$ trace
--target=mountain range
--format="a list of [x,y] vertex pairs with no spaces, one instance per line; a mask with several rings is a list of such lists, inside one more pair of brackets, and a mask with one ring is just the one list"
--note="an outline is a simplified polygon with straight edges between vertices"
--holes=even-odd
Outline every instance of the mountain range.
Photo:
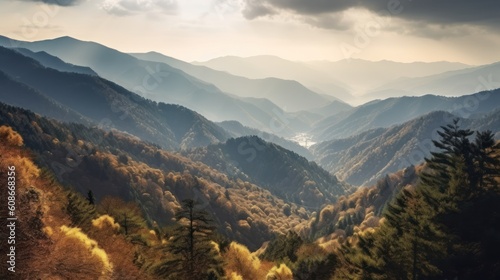
[[226,56],[203,62],[194,62],[196,64],[250,78],[260,78],[273,77],[298,81],[318,92],[335,96],[349,103],[355,103],[366,102],[371,96],[367,94],[373,89],[388,83],[399,78],[413,78],[439,74],[450,71],[464,69],[471,66],[459,63],[442,62],[422,63],[424,62],[404,63],[389,61],[369,61],[358,59],[347,59],[333,62],[327,61],[318,61],[298,62],[285,60],[275,56],[257,56],[244,58],[231,56]]
[[312,130],[308,133],[318,142],[349,137],[370,129],[382,127],[389,127],[393,125],[402,123],[434,111],[446,111],[461,117],[468,117],[474,114],[486,113],[497,108],[500,101],[500,96],[497,89],[493,91],[484,91],[473,94],[456,97],[448,97],[432,95],[418,96],[406,96],[372,101],[354,108],[346,112],[328,117],[314,124]]
[[[459,119],[462,127],[481,131],[490,130],[496,133],[500,132],[500,110],[498,109],[479,117],[471,118],[464,118],[442,111],[435,111],[421,117],[416,118],[400,125],[395,125],[388,128],[381,128],[369,130],[347,138],[322,142],[311,147],[311,151],[319,164],[339,177],[339,179],[358,186],[362,185],[367,186],[374,184],[377,180],[389,174],[413,165],[417,165],[423,162],[425,158],[430,156],[434,146],[432,141],[437,140],[439,136],[437,132],[441,127],[451,123],[455,119]],[[500,96],[498,89],[491,95]]]
[[[10,49],[0,47],[0,71],[7,75],[6,80],[24,84],[25,94],[29,95],[25,99],[10,103],[11,104],[34,110],[38,113],[46,115],[54,115],[49,108],[41,108],[34,100],[42,95],[45,100],[65,106],[66,110],[75,112],[91,120],[95,125],[118,129],[169,149],[183,148],[207,144],[214,141],[223,141],[229,137],[223,129],[207,120],[201,115],[180,106],[154,102],[143,98],[111,82],[97,76],[75,73],[61,72],[51,68],[47,68],[36,61]],[[14,91],[2,93],[8,96],[15,95],[15,89],[11,89]],[[77,119],[74,113],[71,120]],[[59,120],[69,120],[63,118]]]
[[[246,125],[287,137],[305,129],[308,124],[293,116],[285,114],[283,109],[273,103],[268,102],[270,107],[266,110],[243,98],[223,92],[214,85],[196,78],[180,70],[162,62],[141,60],[132,56],[93,42],[80,41],[70,37],[63,37],[51,40],[32,42],[15,41],[6,37],[0,37],[0,45],[8,47],[21,47],[36,52],[44,51],[72,64],[89,67],[102,77],[118,84],[144,97],[154,101],[178,104],[196,111],[212,121],[236,120]],[[304,88],[294,93],[314,96],[319,100],[325,100],[318,95]],[[284,82],[284,87],[278,82],[284,91],[290,89],[286,84],[295,82]],[[283,129],[273,129],[272,123],[278,123]],[[283,118],[294,120],[284,122]]]
[[199,79],[213,84],[223,91],[229,93],[242,97],[246,97],[265,98],[287,111],[292,112],[318,108],[330,101],[339,100],[332,96],[325,95],[321,95],[305,87],[301,84],[294,80],[285,80],[272,77],[268,77],[260,79],[252,79],[233,75],[228,72],[214,70],[208,67],[195,65],[169,57],[163,55],[155,52],[131,54],[140,59],[149,61],[162,62],[179,69]]

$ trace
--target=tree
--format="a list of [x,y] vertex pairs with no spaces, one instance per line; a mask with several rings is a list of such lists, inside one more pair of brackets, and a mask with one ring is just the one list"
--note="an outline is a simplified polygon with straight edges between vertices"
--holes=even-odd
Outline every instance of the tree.
[[92,191],[93,190],[89,190],[87,194],[87,199],[89,203],[89,204],[94,205],[95,205],[95,200],[94,195]]
[[290,231],[285,235],[279,235],[273,240],[269,243],[265,251],[262,255],[263,259],[274,261],[283,261],[287,259],[293,262],[297,261],[297,257],[296,253],[297,251],[303,243],[302,238],[294,231]]
[[222,267],[222,261],[219,250],[218,245],[211,240],[215,229],[212,225],[212,220],[208,217],[208,213],[203,210],[196,209],[197,204],[191,199],[182,200],[182,207],[176,214],[177,226],[173,232],[173,236],[169,241],[166,248],[168,253],[173,254],[173,259],[165,261],[156,268],[156,274],[162,277],[169,277],[172,279],[220,279],[224,274]]
[[500,203],[500,192],[498,186],[499,162],[497,157],[499,153],[498,146],[494,145],[492,132],[477,132],[474,142],[470,140],[475,131],[460,128],[456,119],[453,124],[442,127],[443,131],[439,132],[441,139],[433,142],[440,151],[432,153],[432,157],[426,160],[426,169],[420,176],[421,182],[417,186],[403,189],[389,205],[384,213],[385,221],[375,233],[360,237],[356,246],[346,246],[342,248],[345,261],[352,269],[348,273],[361,279],[453,279],[457,277],[461,279],[494,279],[494,275],[499,273],[500,261],[493,249],[500,245],[500,211],[494,205]]
[[234,273],[241,276],[244,279],[260,279],[259,275],[260,261],[257,257],[252,255],[248,249],[243,245],[233,242],[232,242],[224,253],[225,267],[227,276]]
[[68,200],[65,211],[69,214],[72,222],[72,226],[76,226],[84,228],[90,225],[91,220],[95,218],[97,214],[94,205],[89,204],[89,203],[81,194],[70,192],[66,195]]
[[140,229],[146,227],[146,222],[142,216],[142,212],[135,202],[126,202],[118,198],[114,197],[106,197],[101,200],[99,207],[100,212],[107,214],[113,217],[116,222],[118,222],[120,226],[124,231],[125,235],[129,235],[134,233]]
[[291,280],[293,279],[293,275],[291,270],[285,264],[281,264],[277,266],[272,267],[266,277],[267,280]]

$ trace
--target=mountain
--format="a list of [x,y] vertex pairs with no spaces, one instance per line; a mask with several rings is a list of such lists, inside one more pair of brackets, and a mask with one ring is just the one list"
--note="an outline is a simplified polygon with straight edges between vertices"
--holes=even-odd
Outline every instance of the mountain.
[[449,96],[457,96],[473,92],[496,89],[500,87],[500,62],[492,64],[469,68],[461,70],[449,71],[444,73],[415,78],[403,78],[390,82],[372,90],[365,95],[369,98],[383,98],[399,96],[403,93],[407,95],[412,95],[435,94]]
[[26,108],[29,108],[34,111],[49,117],[70,122],[74,122],[88,124],[92,124],[91,120],[80,114],[58,103],[54,100],[42,94],[36,90],[26,85],[16,81],[2,71],[0,71],[0,100],[5,103],[14,106]]
[[[118,131],[107,132],[100,129],[73,123],[62,123],[39,116],[29,111],[0,103],[0,127],[8,126],[21,135],[23,144],[36,156],[40,168],[48,169],[45,173],[52,183],[58,182],[85,196],[91,191],[100,210],[104,200],[115,199],[122,200],[138,207],[149,225],[154,225],[146,233],[154,229],[158,234],[165,233],[173,224],[174,215],[183,200],[189,198],[199,202],[199,209],[204,209],[214,221],[219,233],[230,239],[235,240],[255,250],[275,234],[282,234],[306,221],[311,212],[300,205],[282,200],[260,186],[244,181],[233,179],[206,165],[161,149],[157,146]],[[141,231],[130,230],[127,237],[142,243]],[[67,200],[66,192],[60,189],[51,191]],[[29,166],[24,163],[16,165],[16,171]],[[18,173],[20,181],[24,173]],[[65,211],[66,207],[57,208]]]
[[42,51],[38,52],[33,52],[27,49],[21,48],[15,48],[15,50],[27,57],[33,58],[46,67],[55,69],[62,72],[67,72],[84,74],[98,76],[92,69],[88,67],[84,67],[67,63],[63,61],[59,58],[51,55],[46,52]]
[[271,56],[257,56],[244,58],[229,56],[213,59],[205,62],[198,62],[194,64],[203,65],[215,69],[250,78],[259,78],[272,77],[295,80],[317,92],[335,96],[349,103],[359,103],[365,99],[363,95],[377,87],[401,77],[421,77],[471,67],[462,63],[441,62],[423,63],[425,62],[404,63],[389,61],[369,61],[358,59],[346,59],[333,62],[327,61],[294,62]]
[[402,123],[431,112],[441,110],[456,114],[461,117],[468,117],[473,114],[484,113],[496,109],[500,103],[500,90],[485,91],[474,94],[457,97],[448,97],[429,95],[414,97],[406,97],[391,98],[383,100],[376,100],[354,108],[347,112],[328,117],[315,124],[313,128],[310,132],[314,140],[318,142],[349,137],[374,128],[385,127]]
[[[224,93],[214,86],[191,76],[182,71],[163,63],[140,60],[132,56],[93,42],[80,41],[70,37],[64,37],[48,40],[33,42],[16,41],[0,35],[0,45],[21,47],[36,51],[44,51],[56,56],[69,63],[90,67],[101,76],[149,99],[159,102],[178,104],[196,111],[212,121],[236,120],[247,126],[256,127],[269,132],[278,133],[269,128],[269,123],[276,120],[275,114],[271,111],[265,111],[254,105],[246,102],[240,98]],[[283,133],[294,134],[296,129],[293,122],[289,122]]]
[[[452,119],[460,117],[441,111],[436,111],[404,123],[387,128],[380,128],[371,130],[343,139],[322,142],[311,147],[311,151],[319,164],[327,170],[337,175],[341,180],[354,185],[371,185],[386,174],[401,170],[411,165],[416,165],[423,162],[424,158],[429,156],[433,146],[432,140],[437,140],[437,131],[443,126],[451,123]],[[500,108],[479,118],[460,118],[462,127],[481,131],[490,130],[496,133],[500,132]]]
[[304,158],[275,144],[267,142],[256,136],[247,136],[238,138],[231,138],[225,143],[216,144],[184,151],[183,154],[195,161],[200,161],[226,174],[231,178],[238,178],[245,181],[249,181],[262,187],[286,201],[296,203],[310,209],[315,209],[320,205],[335,201],[337,197],[344,194],[349,187],[338,181],[336,177]]
[[444,62],[416,62],[406,63],[383,60],[379,61],[370,61],[359,59],[345,59],[333,62],[325,61],[316,61],[308,62],[307,65],[319,71],[321,71],[337,78],[351,86],[356,95],[363,95],[370,90],[398,78],[407,77],[420,77],[438,74],[454,70],[464,69],[471,66],[462,63]]
[[304,228],[304,234],[324,246],[333,246],[337,248],[343,240],[345,240],[354,235],[373,230],[379,226],[380,219],[387,206],[402,189],[411,186],[415,186],[419,180],[419,176],[424,168],[424,164],[417,166],[410,166],[394,173],[388,174],[369,187],[358,188],[354,193],[341,197],[336,203],[327,205],[317,212],[316,216],[310,219],[309,227]]
[[244,136],[257,136],[265,141],[274,143],[288,150],[292,151],[305,158],[312,161],[312,155],[309,150],[295,142],[290,140],[285,139],[276,135],[261,131],[251,128],[244,126],[240,123],[236,121],[224,121],[226,122],[216,123],[230,133],[232,137],[236,138]]
[[187,73],[199,79],[207,82],[213,84],[223,91],[229,93],[242,97],[249,97],[264,98],[268,99],[286,111],[295,111],[312,109],[323,106],[328,100],[326,97],[312,91],[296,81],[274,78],[252,79],[233,75],[229,73],[221,71],[217,71],[204,66],[195,65],[182,61],[154,52],[131,54],[139,59],[166,63]]
[[353,107],[345,103],[334,100],[329,103],[328,104],[310,111],[309,112],[317,114],[319,114],[324,117],[328,117],[336,114],[349,111],[349,110],[353,109]]
[[[46,68],[36,61],[10,49],[0,47],[0,70],[14,78],[17,83],[21,83],[36,90],[47,98],[91,120],[96,124],[105,127],[118,129],[170,149],[193,147],[226,140],[228,136],[224,130],[195,112],[180,106],[153,102],[145,99],[111,82],[96,76],[74,73],[61,72],[50,68]],[[32,102],[26,99],[26,103],[18,104],[26,108],[37,110],[42,109]],[[50,115],[46,110],[37,111],[38,113]],[[18,94],[13,87],[13,91],[6,94],[13,95]]]
[[216,58],[205,62],[194,62],[191,64],[206,66],[210,68],[253,79],[262,79],[271,77],[289,80],[294,80],[299,82],[319,93],[329,95],[348,102],[352,97],[350,93],[350,87],[341,80],[322,71],[317,70],[302,62],[289,61],[276,56],[262,55],[243,58],[242,57],[228,56]]

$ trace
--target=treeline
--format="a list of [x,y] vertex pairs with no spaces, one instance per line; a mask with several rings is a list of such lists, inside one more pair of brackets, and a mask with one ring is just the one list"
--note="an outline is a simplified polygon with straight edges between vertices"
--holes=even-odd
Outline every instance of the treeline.
[[289,202],[313,209],[325,204],[335,202],[339,196],[350,192],[350,186],[340,181],[334,176],[316,164],[293,152],[285,149],[270,142],[267,142],[256,136],[246,136],[237,138],[231,138],[224,143],[214,144],[208,146],[183,151],[184,155],[196,161],[200,161],[226,174],[232,178],[248,181],[267,189],[273,194]]
[[[116,131],[108,132],[74,124],[61,124],[15,108],[0,111],[0,122],[15,127],[0,126],[1,154],[0,167],[3,171],[10,165],[16,165],[18,183],[19,221],[18,236],[19,272],[14,279],[52,278],[93,279],[410,279],[494,279],[499,274],[500,260],[496,251],[500,244],[499,145],[494,142],[492,132],[477,132],[461,129],[457,123],[444,127],[436,147],[440,149],[422,166],[407,169],[383,179],[373,188],[360,189],[354,194],[339,198],[337,203],[322,209],[306,224],[309,214],[306,209],[279,199],[257,185],[231,178],[205,165],[162,150],[158,147]],[[5,182],[5,172],[0,179]]]
[[[22,137],[8,126],[0,126],[1,155],[0,168],[4,170],[11,165],[16,167],[17,189],[17,212],[18,220],[16,252],[17,262],[15,275],[2,268],[1,279],[177,279],[292,279],[292,271],[280,258],[278,262],[259,259],[258,254],[251,253],[244,245],[234,242],[217,232],[214,220],[203,206],[191,199],[184,199],[175,212],[174,223],[166,227],[162,227],[157,224],[149,224],[137,203],[125,201],[117,197],[104,197],[97,203],[93,191],[88,191],[85,196],[60,185],[56,177],[51,171],[39,167],[33,160],[33,156],[23,147],[24,143]],[[0,173],[0,179],[6,182],[6,173]],[[6,208],[1,208],[2,216],[6,215]],[[6,263],[6,254],[1,257],[3,263]],[[4,203],[6,198],[2,195],[1,199]]]
[[334,279],[496,279],[500,273],[500,259],[497,251],[500,246],[500,215],[498,206],[500,202],[499,175],[500,167],[499,158],[500,154],[499,145],[495,143],[491,131],[477,132],[461,129],[456,120],[453,124],[443,127],[440,133],[441,139],[433,143],[441,151],[433,153],[431,158],[426,161],[427,168],[420,177],[420,181],[417,185],[404,188],[388,206],[377,230],[359,236],[355,242],[348,243],[341,249],[342,265],[336,273]]
[[59,182],[85,195],[91,189],[98,204],[106,196],[118,197],[125,201],[136,203],[143,213],[148,226],[156,223],[163,227],[172,224],[176,209],[180,208],[182,199],[194,198],[204,204],[222,234],[255,250],[276,233],[284,233],[291,229],[302,227],[310,216],[310,211],[293,203],[286,203],[259,186],[242,180],[229,178],[225,174],[203,164],[163,150],[156,145],[144,142],[132,136],[115,131],[106,131],[77,124],[66,124],[44,118],[25,110],[0,104],[0,124],[9,125],[23,137],[25,145],[33,151],[38,165],[53,170]]

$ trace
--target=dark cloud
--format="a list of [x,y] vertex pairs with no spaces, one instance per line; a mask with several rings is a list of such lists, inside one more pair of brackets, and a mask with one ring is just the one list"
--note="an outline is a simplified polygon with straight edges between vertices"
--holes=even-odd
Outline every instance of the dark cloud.
[[65,6],[73,6],[83,1],[81,0],[24,0],[22,1],[31,2],[39,2],[48,4],[52,5]]
[[176,14],[178,7],[177,0],[104,0],[101,6],[104,10],[111,14],[120,16],[133,15],[139,13],[151,13],[172,14]]
[[308,16],[302,17],[303,21],[311,25],[326,29],[344,30],[348,29],[354,24],[345,20],[343,16],[339,12],[334,14],[329,14],[319,15],[312,17]]
[[441,24],[467,24],[489,26],[500,26],[500,1],[496,0],[480,0],[476,1],[466,0],[244,0],[246,14],[256,15],[256,17],[266,15],[265,10],[260,7],[266,7],[267,10],[276,13],[282,11],[287,11],[300,15],[314,18],[326,14],[334,14],[339,13],[351,8],[363,8],[381,15],[389,15],[406,20],[424,23]]
[[247,5],[243,10],[242,12],[245,18],[250,19],[250,20],[256,18],[264,16],[268,16],[271,15],[276,14],[276,11],[268,5],[257,3],[251,3],[251,5]]

